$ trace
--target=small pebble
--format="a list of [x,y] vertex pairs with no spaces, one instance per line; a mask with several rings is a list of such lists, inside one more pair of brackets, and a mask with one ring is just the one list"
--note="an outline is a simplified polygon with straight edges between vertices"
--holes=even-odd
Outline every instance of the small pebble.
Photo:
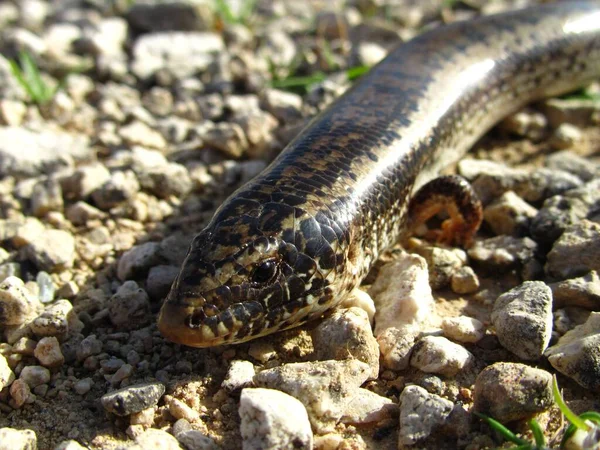
[[15,380],[15,376],[8,363],[5,356],[0,353],[0,391],[11,384]]
[[56,337],[43,337],[38,343],[34,351],[34,355],[41,365],[50,368],[60,367],[64,363],[65,359],[61,351],[60,345]]
[[600,346],[600,312],[592,312],[585,323],[569,331],[559,339],[555,345],[547,349],[545,355],[550,363],[556,370],[573,379],[583,387],[594,392],[600,392],[600,354],[598,350]]
[[491,317],[492,322],[496,330],[496,334],[503,347],[525,360],[536,360],[540,358],[550,342],[552,327],[552,291],[546,284],[540,281],[528,281],[499,296],[495,303]]
[[415,343],[409,363],[423,372],[440,374],[451,377],[458,373],[474,360],[473,355],[460,345],[456,344],[441,336],[426,336]]
[[255,373],[255,369],[253,365],[250,361],[240,360],[231,361],[229,369],[221,386],[228,392],[232,392],[240,390],[243,388],[251,386]]
[[375,329],[374,334],[378,337],[385,330],[389,328],[395,328],[408,331],[418,329],[432,317],[434,302],[429,281],[429,275],[426,260],[417,255],[403,254],[394,261],[383,266],[380,270],[377,278],[369,290],[369,294],[374,300],[377,305],[375,317]]
[[205,434],[198,430],[187,430],[175,435],[180,444],[182,444],[185,449],[190,450],[219,450],[220,448],[213,439]]
[[125,282],[111,298],[108,304],[109,317],[112,324],[118,329],[125,330],[136,329],[146,324],[150,321],[150,306],[148,294],[134,281],[130,280]]
[[117,274],[120,280],[127,280],[145,273],[152,267],[160,263],[160,244],[153,242],[148,242],[143,244],[135,246],[124,253],[119,260],[117,270]]
[[146,427],[150,427],[154,422],[155,414],[156,412],[154,407],[151,407],[130,415],[130,425],[142,425]]
[[241,394],[239,412],[241,420],[242,449],[247,450],[273,450],[290,448],[311,450],[313,443],[313,435],[306,410],[303,404],[295,398],[283,392],[271,389],[251,388],[245,388]]
[[475,382],[474,394],[474,410],[480,413],[485,414],[503,423],[530,417],[534,414],[544,411],[551,407],[554,403],[552,395],[552,375],[546,371],[517,363],[499,362],[485,368],[478,376]]
[[399,398],[400,408],[400,416],[399,420],[400,428],[398,439],[400,445],[407,446],[411,446],[427,438],[434,432],[436,428],[444,424],[447,420],[454,406],[452,402],[435,394],[431,394],[421,387],[413,385],[405,387]]
[[462,266],[455,271],[451,276],[451,280],[450,282],[452,291],[458,294],[470,294],[475,292],[479,289],[480,285],[479,279],[472,268],[468,266]]
[[19,430],[7,427],[5,428],[0,428],[0,450],[37,450],[37,438],[34,431],[27,429]]
[[371,370],[368,365],[357,360],[349,360],[339,361],[332,360],[325,361],[285,364],[275,368],[263,370],[254,377],[255,386],[276,389],[293,395],[305,405],[313,428],[319,433],[333,431],[337,422],[343,415],[348,404],[357,393],[359,388],[369,377]]
[[359,308],[354,307],[347,309],[337,309],[311,332],[316,360],[334,360],[355,359],[367,363],[371,368],[371,379],[376,379],[379,374],[379,346],[373,334],[367,313]]
[[143,410],[157,404],[159,400],[165,392],[165,386],[160,383],[144,383],[130,386],[105,394],[101,399],[102,406],[109,412],[121,416],[126,416]]
[[476,241],[472,247],[468,250],[468,254],[471,259],[490,270],[495,270],[506,271],[523,266],[533,259],[537,250],[537,243],[528,237],[518,238],[503,235],[492,238]]
[[441,325],[444,335],[448,338],[461,343],[475,343],[482,339],[485,335],[485,327],[483,323],[476,319],[465,316],[459,316],[461,317],[444,318]]
[[518,237],[526,232],[532,219],[536,216],[538,210],[522,199],[512,191],[507,191],[484,209],[484,219],[487,224],[496,235],[509,235]]
[[166,402],[168,406],[170,414],[177,419],[184,419],[191,423],[198,421],[200,416],[199,413],[190,407],[182,401],[174,397],[170,397]]
[[29,385],[22,379],[16,379],[10,386],[10,395],[12,399],[12,403],[15,408],[20,408],[31,399],[31,390]]
[[176,438],[165,431],[157,429],[151,428],[144,431],[140,430],[140,434],[135,436],[135,440],[140,449],[149,449],[172,450],[182,450]]
[[556,308],[571,306],[575,306],[584,308],[595,311],[600,310],[600,278],[597,271],[594,270],[581,277],[568,279],[563,281],[552,283],[549,285],[552,290],[553,302],[553,307]]
[[378,335],[377,340],[380,348],[381,358],[383,366],[389,369],[401,371],[406,369],[409,365],[412,352],[418,333],[411,333],[395,328],[388,328]]
[[31,295],[20,278],[10,276],[0,283],[0,325],[4,326],[19,325],[25,323],[34,317],[43,308],[38,299]]
[[398,406],[391,400],[366,389],[360,388],[357,393],[352,399],[346,407],[344,415],[341,420],[342,423],[358,425],[381,422],[385,420],[390,419],[398,413]]
[[466,256],[462,250],[458,249],[448,249],[435,246],[426,245],[417,247],[413,250],[426,260],[429,273],[429,282],[433,290],[441,289],[449,284],[453,276],[464,264],[466,260]]
[[75,383],[73,387],[75,392],[80,395],[84,395],[88,393],[91,389],[93,385],[94,384],[92,379],[90,378],[85,378],[80,380],[79,380]]
[[562,123],[559,127],[555,129],[551,137],[549,142],[552,147],[557,150],[562,150],[572,148],[577,142],[581,140],[582,136],[581,130],[577,127],[571,124],[567,123]]
[[43,313],[33,320],[30,326],[34,334],[39,337],[56,337],[62,340],[68,336],[70,331],[70,325],[76,325],[79,321],[73,309],[73,305],[67,300],[63,299],[47,306]]
[[584,219],[577,223],[568,227],[560,237],[554,244],[547,257],[546,271],[549,275],[558,279],[564,279],[580,276],[592,270],[600,271],[600,224]]
[[41,234],[25,248],[24,254],[31,261],[41,270],[49,272],[56,272],[73,267],[76,255],[75,248],[75,238],[70,232],[59,230],[50,229],[45,231]]
[[32,365],[24,367],[20,374],[20,378],[28,384],[32,388],[49,382],[51,378],[50,371],[44,367]]
[[54,450],[87,450],[88,448],[81,445],[76,441],[74,440],[67,440],[69,441],[64,441],[59,444],[55,447],[54,446]]

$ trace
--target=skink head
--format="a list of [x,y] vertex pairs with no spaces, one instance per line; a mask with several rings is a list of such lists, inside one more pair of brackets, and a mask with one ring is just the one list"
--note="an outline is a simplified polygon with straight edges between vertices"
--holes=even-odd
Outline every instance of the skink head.
[[194,347],[205,347],[242,342],[280,330],[297,326],[331,307],[332,289],[328,287],[336,258],[330,245],[320,236],[308,236],[320,231],[298,225],[295,209],[284,205],[267,203],[250,214],[226,207],[217,214],[209,226],[194,238],[180,271],[162,308],[158,323],[161,333],[171,341]]

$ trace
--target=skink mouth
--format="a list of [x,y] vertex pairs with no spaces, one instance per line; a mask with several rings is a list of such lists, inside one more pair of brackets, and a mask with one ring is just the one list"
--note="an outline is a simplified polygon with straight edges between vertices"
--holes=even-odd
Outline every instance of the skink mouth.
[[193,306],[187,306],[174,304],[167,301],[163,305],[160,312],[158,320],[158,327],[161,334],[167,339],[172,342],[192,347],[202,348],[216,346],[225,342],[226,336],[215,335],[213,330],[208,324],[200,324],[196,327],[190,327],[190,319],[198,309]]

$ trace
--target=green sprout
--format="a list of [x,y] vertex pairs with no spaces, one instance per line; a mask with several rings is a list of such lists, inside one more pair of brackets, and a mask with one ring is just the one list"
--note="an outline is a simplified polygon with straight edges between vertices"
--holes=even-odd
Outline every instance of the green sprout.
[[475,415],[486,422],[491,428],[503,436],[507,440],[517,445],[510,450],[547,450],[545,439],[541,428],[539,424],[535,419],[531,419],[528,423],[534,437],[534,442],[530,442],[519,437],[501,423],[492,418],[476,412],[474,412]]
[[561,412],[570,423],[561,440],[560,449],[564,448],[568,440],[574,435],[577,430],[581,430],[587,433],[583,443],[583,448],[592,450],[600,447],[600,414],[596,412],[592,411],[585,412],[578,416],[566,405],[558,387],[556,376],[553,376],[553,396]]
[[214,0],[216,12],[222,22],[226,24],[247,24],[250,18],[253,13],[257,3],[257,0],[243,0],[239,9],[235,13],[226,0]]
[[18,63],[14,60],[9,60],[11,71],[13,75],[28,94],[32,101],[39,105],[44,104],[51,100],[54,96],[59,88],[59,86],[51,86],[46,83],[42,77],[40,71],[29,53],[23,51],[18,54]]
[[[288,90],[303,94],[309,91],[313,85],[323,81],[329,76],[325,72],[318,71],[313,74],[305,76],[291,76],[281,79],[274,79],[271,83],[271,87],[279,89]],[[346,76],[349,81],[353,81],[369,71],[370,67],[362,65],[350,68],[345,71]]]
[[[574,435],[577,430],[581,430],[587,434],[583,439],[581,450],[596,450],[600,448],[600,414],[592,411],[586,412],[578,416],[567,406],[559,390],[556,378],[554,375],[552,389],[553,397],[559,409],[564,416],[570,423],[561,440],[560,448],[564,449],[568,440]],[[475,415],[487,423],[490,427],[501,435],[507,440],[516,445],[510,450],[549,450],[541,427],[535,419],[528,420],[528,424],[534,439],[534,443],[519,437],[506,427],[495,419],[479,413],[474,412]]]

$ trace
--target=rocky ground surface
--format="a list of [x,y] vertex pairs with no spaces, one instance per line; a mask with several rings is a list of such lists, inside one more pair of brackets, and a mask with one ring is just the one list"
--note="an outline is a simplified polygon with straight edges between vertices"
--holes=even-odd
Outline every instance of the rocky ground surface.
[[[483,412],[526,434],[525,420],[535,414],[555,446],[563,425],[550,393],[550,377],[555,373],[568,403],[575,411],[600,410],[600,131],[600,106],[591,87],[586,94],[549,100],[514,115],[495,128],[456,169],[474,184],[485,205],[485,222],[471,249],[438,247],[414,237],[379,260],[353,304],[313,324],[237,346],[190,350],[164,340],[156,329],[156,314],[191,241],[230,192],[257,174],[310,119],[351,84],[350,78],[380,60],[393,46],[430,27],[522,5],[523,1],[507,2],[390,1],[350,0],[346,2],[244,1],[229,7],[218,1],[22,0],[0,2],[0,449],[237,449],[292,448],[345,449],[442,448],[497,448],[503,441],[472,413]],[[25,52],[40,70],[43,89],[29,94],[18,82],[9,64]]]

